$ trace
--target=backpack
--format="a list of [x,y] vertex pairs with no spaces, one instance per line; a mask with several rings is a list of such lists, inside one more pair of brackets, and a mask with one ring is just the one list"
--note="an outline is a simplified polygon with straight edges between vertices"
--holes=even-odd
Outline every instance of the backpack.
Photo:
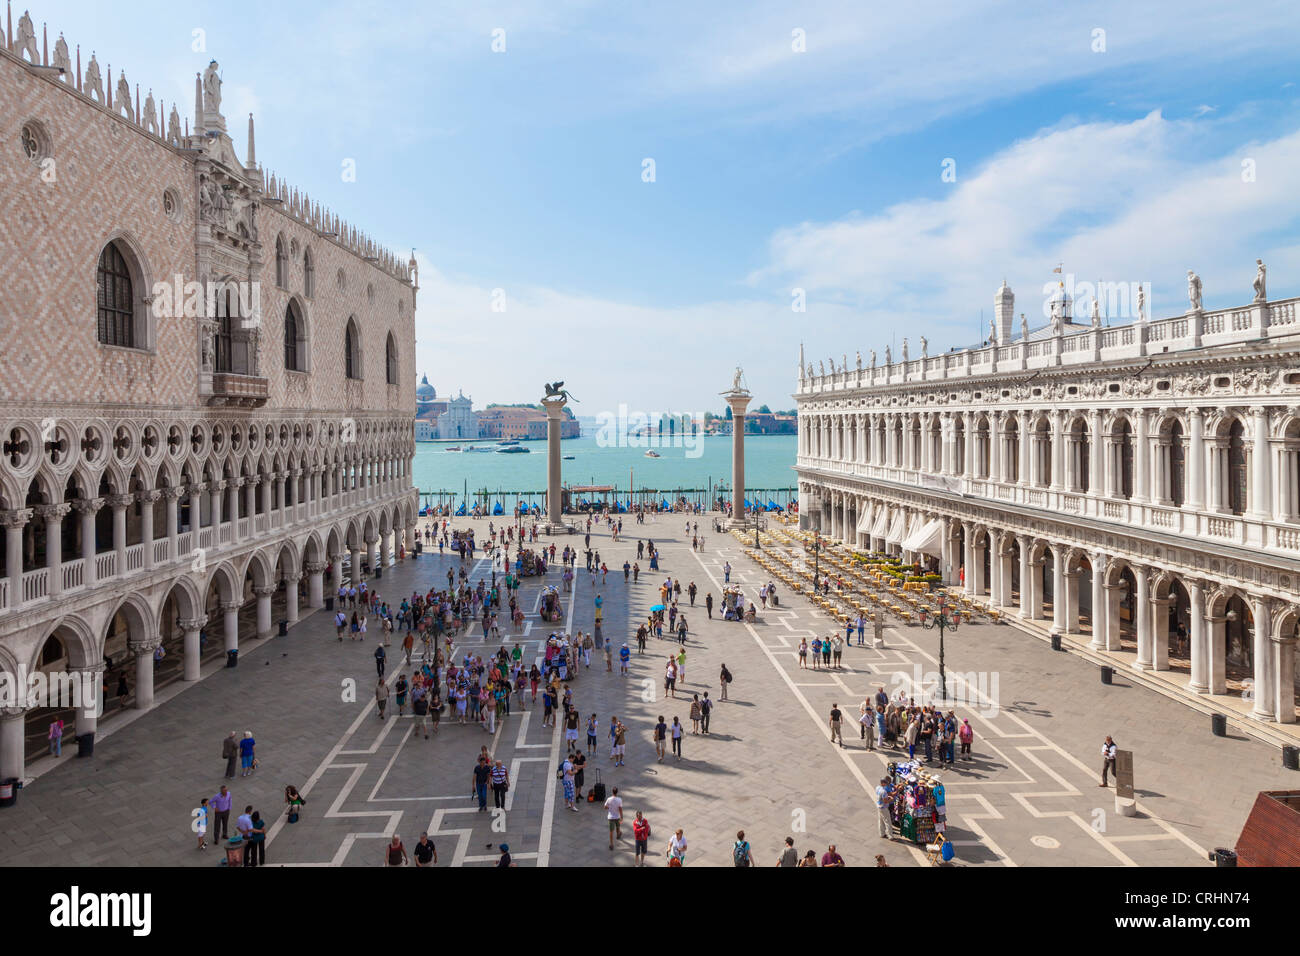
[[722,672],[722,680],[726,683],[732,683],[733,677],[730,671],[724,669]]
[[736,867],[745,867],[749,866],[749,847],[747,842],[737,841],[734,846],[733,851],[733,861]]

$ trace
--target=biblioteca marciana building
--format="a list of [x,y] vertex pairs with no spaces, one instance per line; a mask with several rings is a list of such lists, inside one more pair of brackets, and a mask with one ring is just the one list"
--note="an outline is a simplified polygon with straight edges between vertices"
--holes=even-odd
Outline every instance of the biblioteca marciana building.
[[1094,302],[1091,321],[1073,322],[1068,295],[1056,294],[1050,326],[1031,332],[1022,317],[1013,335],[1014,298],[1005,281],[997,293],[989,343],[931,356],[923,338],[920,355],[893,360],[815,370],[801,359],[798,390],[801,525],[854,548],[902,555],[942,574],[945,580],[1030,627],[1077,635],[1100,655],[1194,695],[1211,695],[1217,706],[1267,722],[1296,722],[1296,651],[1300,606],[1300,336],[1296,299],[1267,301],[1263,265],[1258,263],[1254,300],[1236,309],[1202,310],[1199,278],[1189,273],[1189,311],[1157,322],[1141,314],[1131,324],[1103,329]]
[[[238,159],[221,110],[221,75],[214,61],[196,81],[193,127],[127,80],[59,40],[51,47],[25,14],[0,39],[0,451],[0,506],[5,542],[0,589],[0,673],[87,674],[114,693],[123,674],[129,681],[128,707],[149,708],[156,682],[196,680],[208,660],[236,661],[240,641],[269,635],[364,568],[379,570],[413,542],[418,500],[412,487],[416,265],[390,253],[257,165],[251,116],[244,160]],[[24,757],[42,749],[50,712],[10,693],[0,717],[0,777],[23,777]],[[75,717],[77,735],[93,732],[102,715],[81,707]]]

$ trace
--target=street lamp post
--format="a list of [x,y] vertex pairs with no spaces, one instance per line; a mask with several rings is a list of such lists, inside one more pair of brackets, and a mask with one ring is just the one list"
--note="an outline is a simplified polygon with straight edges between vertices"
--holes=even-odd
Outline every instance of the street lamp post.
[[945,597],[941,595],[939,609],[936,615],[927,617],[923,622],[923,626],[928,629],[938,628],[940,632],[939,653],[939,663],[941,690],[941,700],[946,701],[945,647],[944,642],[944,630],[957,631],[959,622],[959,614],[955,611],[949,617],[949,609]]

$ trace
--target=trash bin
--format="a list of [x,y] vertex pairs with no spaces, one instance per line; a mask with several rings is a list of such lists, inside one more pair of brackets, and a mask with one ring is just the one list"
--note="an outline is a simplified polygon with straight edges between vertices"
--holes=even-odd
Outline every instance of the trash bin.
[[382,566],[376,566],[373,577],[377,579],[382,577],[383,571]]
[[1054,651],[1058,651],[1062,650],[1062,638],[1060,634],[1056,632],[1053,632],[1050,637],[1051,642],[1051,646]]
[[1112,685],[1113,669],[1109,666],[1102,666],[1100,669],[1101,682],[1106,685]]
[[1211,726],[1212,732],[1215,736],[1226,737],[1226,715],[1216,713],[1211,715]]
[[1283,765],[1286,769],[1295,770],[1300,769],[1300,747],[1292,745],[1285,745],[1282,749],[1282,759]]
[[1219,847],[1214,850],[1215,867],[1237,867],[1237,855],[1234,850],[1227,848]]
[[88,757],[93,756],[94,742],[95,735],[93,731],[75,736],[78,746],[77,757]]
[[238,649],[232,649],[227,651],[227,659],[226,668],[233,668],[237,666],[237,661]]
[[16,778],[8,778],[0,781],[0,807],[7,807],[12,806],[16,802],[20,781]]
[[333,596],[329,596],[324,598],[324,609],[331,612],[334,608],[334,600],[335,600]]
[[280,620],[278,627],[278,636],[286,636],[288,629],[287,620]]

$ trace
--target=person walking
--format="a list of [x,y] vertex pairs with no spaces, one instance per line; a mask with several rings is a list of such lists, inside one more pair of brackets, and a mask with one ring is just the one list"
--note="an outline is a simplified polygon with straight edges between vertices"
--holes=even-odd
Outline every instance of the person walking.
[[222,744],[222,759],[226,760],[225,777],[233,779],[235,775],[236,761],[239,755],[239,748],[236,731],[231,731]]
[[735,843],[733,845],[733,865],[737,867],[751,867],[755,865],[750,844],[745,839],[744,829],[737,831]]
[[56,717],[49,725],[48,734],[49,750],[51,754],[56,757],[61,757],[61,743],[64,730],[64,723],[61,719]]
[[382,679],[384,677],[386,664],[386,651],[381,643],[376,645],[374,653],[378,677]]
[[732,568],[729,561],[725,561],[723,569],[724,571],[724,583],[730,583],[730,576]]
[[706,594],[705,603],[707,614],[709,619],[712,619],[712,612],[714,605],[714,600],[711,592]]
[[720,695],[719,700],[724,701],[729,700],[728,692],[729,686],[733,678],[724,661],[721,665],[719,680],[720,686]]
[[799,860],[798,853],[794,845],[794,837],[787,837],[785,840],[785,846],[781,854],[776,863],[776,867],[789,867],[793,868],[799,866]]
[[623,819],[623,801],[619,794],[619,788],[613,786],[610,797],[606,799],[604,806],[607,813],[609,834],[609,849],[613,851],[615,840],[621,840],[621,823]]
[[860,725],[861,739],[865,742],[867,751],[875,751],[876,714],[869,698],[866,698],[860,706]]
[[624,761],[626,742],[626,727],[620,720],[616,724],[614,732],[614,744],[613,748],[615,760],[614,766],[621,767],[625,765]]
[[576,803],[576,786],[575,782],[576,770],[567,752],[559,770],[564,793],[566,808],[574,812],[579,812]]
[[694,694],[690,710],[690,717],[693,727],[692,734],[698,734],[699,730],[701,713],[700,703],[698,694]]
[[487,790],[491,777],[492,767],[486,755],[481,752],[472,775],[473,794],[477,797],[479,813],[487,810]]
[[665,755],[665,740],[667,736],[668,726],[665,721],[665,717],[660,715],[654,729],[653,734],[657,756],[657,762],[662,763]]
[[389,689],[381,675],[377,683],[375,693],[375,697],[377,705],[377,715],[382,721],[385,717],[385,710],[389,696]]
[[419,841],[413,849],[416,868],[431,866],[437,863],[436,847],[428,838],[427,832],[422,832]]
[[255,741],[251,731],[245,731],[243,739],[239,743],[239,750],[241,762],[241,776],[250,776],[255,770]]
[[648,820],[643,815],[642,810],[637,810],[632,824],[635,847],[635,861],[637,866],[644,866],[648,848],[648,842],[651,835],[651,828]]
[[968,760],[973,759],[971,755],[971,748],[974,734],[968,718],[963,720],[958,732],[958,736],[960,743],[960,752],[963,757]]
[[211,809],[211,815],[215,818],[213,843],[219,845],[224,837],[229,838],[229,816],[233,800],[233,796],[224,783],[220,788],[218,793],[209,798],[208,804]]
[[210,807],[208,798],[201,798],[200,806],[195,816],[194,827],[197,837],[197,849],[202,850],[207,848],[206,836],[210,821]]
[[409,860],[403,844],[398,834],[394,834],[391,839],[390,843],[385,848],[385,867],[391,867],[407,865]]
[[591,713],[586,729],[587,743],[588,751],[593,754],[597,753],[598,735],[598,717],[596,713]]
[[845,746],[842,737],[841,729],[842,713],[838,707],[838,703],[833,703],[829,716],[830,734],[830,738],[833,743],[837,740],[842,748]]
[[680,760],[682,755],[682,744],[683,728],[677,716],[674,716],[672,725],[670,730],[672,742],[672,748],[676,759]]
[[688,845],[682,828],[678,828],[670,840],[667,853],[669,866],[683,866]]
[[509,772],[501,760],[497,759],[491,769],[490,778],[494,799],[494,808],[506,809],[506,797],[509,787]]
[[1108,788],[1108,774],[1116,774],[1117,748],[1112,737],[1107,735],[1101,749],[1103,758],[1102,769],[1102,778],[1099,786]]

